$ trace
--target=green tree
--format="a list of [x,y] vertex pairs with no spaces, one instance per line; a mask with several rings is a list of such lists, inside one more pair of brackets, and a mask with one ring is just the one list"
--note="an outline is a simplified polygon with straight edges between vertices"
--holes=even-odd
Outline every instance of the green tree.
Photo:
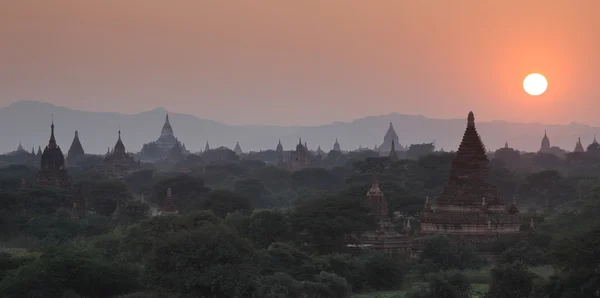
[[249,263],[252,251],[252,246],[248,241],[241,238],[235,231],[224,225],[206,224],[198,228],[190,231],[183,231],[173,234],[153,252],[147,263],[147,281],[149,286],[161,288],[196,297],[238,297],[249,296],[253,289],[252,283],[261,276]]
[[127,201],[132,199],[132,197],[124,183],[118,180],[102,180],[95,183],[94,184],[92,189],[87,196],[87,205],[95,212],[102,215],[110,215],[116,210],[117,202],[124,205]]
[[5,297],[60,297],[68,290],[72,290],[78,295],[88,297],[107,297],[129,293],[139,289],[140,285],[136,278],[138,273],[126,265],[106,262],[98,255],[92,251],[69,246],[65,246],[60,248],[47,251],[34,261],[26,264],[8,273],[6,277],[0,282],[0,296]]
[[299,243],[309,243],[318,253],[327,253],[340,252],[345,250],[345,246],[352,237],[359,236],[366,231],[375,227],[375,219],[370,213],[370,209],[361,198],[333,197],[334,198],[309,200],[305,201],[298,205],[290,217],[290,222],[293,233],[296,235],[295,241]]
[[514,297],[515,298],[526,298],[530,297],[533,287],[533,282],[536,277],[536,275],[528,271],[524,265],[517,263],[510,265],[501,265],[492,269],[491,273],[492,277],[492,281],[487,297],[494,298]]
[[232,192],[224,190],[217,190],[210,193],[208,199],[204,203],[202,207],[205,209],[209,209],[213,211],[218,217],[224,218],[228,214],[239,210],[243,212],[247,212],[252,210],[253,208],[250,202],[247,198]]
[[273,242],[282,241],[288,236],[289,231],[287,218],[281,211],[275,210],[262,210],[252,214],[249,219],[248,234],[249,238],[259,247],[266,248]]
[[205,187],[204,182],[202,179],[189,175],[177,175],[179,176],[165,178],[158,181],[153,187],[153,192],[152,201],[161,206],[163,205],[167,194],[167,189],[171,188],[172,191],[172,195],[175,205],[180,212],[184,213],[195,210],[201,207],[205,200],[210,190],[209,188]]

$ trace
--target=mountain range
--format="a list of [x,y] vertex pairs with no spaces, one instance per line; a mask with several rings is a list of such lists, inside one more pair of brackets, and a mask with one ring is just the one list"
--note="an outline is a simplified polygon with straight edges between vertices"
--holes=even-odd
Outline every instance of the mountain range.
[[[170,121],[176,135],[192,153],[203,149],[207,141],[212,148],[223,146],[233,148],[238,141],[244,151],[274,149],[280,138],[285,150],[294,149],[300,138],[314,151],[319,146],[328,153],[337,138],[343,150],[353,150],[360,146],[372,148],[381,144],[390,122],[394,126],[402,146],[434,142],[437,149],[456,150],[464,132],[468,110],[462,119],[433,119],[418,115],[407,115],[396,113],[377,116],[369,116],[349,122],[334,122],[330,124],[314,126],[234,125],[230,125],[185,114],[169,113]],[[54,114],[55,136],[65,155],[70,146],[75,130],[79,130],[79,137],[87,153],[104,154],[109,147],[113,147],[117,139],[117,132],[121,129],[123,142],[129,152],[138,152],[143,144],[158,139],[167,111],[162,107],[135,114],[122,114],[114,112],[95,112],[75,110],[46,103],[31,101],[18,101],[0,109],[0,152],[9,152],[15,150],[20,142],[27,151],[32,147],[45,146],[49,141],[51,120]],[[477,122],[477,111],[474,111],[478,130],[486,147],[491,150],[496,150],[508,142],[509,146],[523,151],[538,151],[545,129],[553,147],[557,146],[572,151],[579,136],[585,148],[592,140],[596,132],[600,132],[600,128],[576,123],[566,125],[531,123],[512,123],[503,121]]]

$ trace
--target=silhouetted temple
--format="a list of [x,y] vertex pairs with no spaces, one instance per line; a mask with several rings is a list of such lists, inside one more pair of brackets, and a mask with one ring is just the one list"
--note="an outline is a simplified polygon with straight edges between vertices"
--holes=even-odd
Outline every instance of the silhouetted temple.
[[301,138],[300,138],[295,150],[290,153],[289,169],[293,171],[304,169],[309,167],[310,163],[310,153],[302,143]]
[[120,179],[128,174],[141,168],[140,163],[135,161],[126,151],[125,147],[121,139],[121,132],[119,129],[118,134],[118,139],[112,151],[108,152],[104,159],[102,163],[98,168],[98,171],[109,175],[109,177],[114,178]]
[[65,168],[65,161],[64,156],[60,148],[57,144],[54,134],[54,124],[52,120],[51,129],[51,134],[49,142],[42,153],[40,166],[40,170],[36,176],[36,185],[44,187],[69,188],[70,184],[68,174]]
[[550,149],[550,143],[549,139],[547,135],[547,133],[545,130],[543,138],[541,142],[540,152],[549,153]]
[[395,144],[395,150],[405,151],[405,148],[404,148],[400,145],[398,136],[391,122],[390,123],[388,129],[384,137],[384,141],[377,149],[381,156],[388,156],[390,152],[392,149],[392,144]]
[[341,152],[341,148],[337,138],[336,138],[333,148],[334,151]]
[[399,159],[397,153],[395,149],[395,143],[393,140],[392,143],[390,151],[388,156],[391,161],[397,161]]
[[244,153],[243,152],[239,143],[240,142],[236,142],[236,143],[235,147],[233,151],[239,156],[240,156]]
[[78,132],[76,129],[74,136],[74,138],[70,147],[68,151],[67,158],[67,162],[68,166],[76,166],[81,160],[85,155],[85,153],[78,136]]
[[499,195],[495,186],[485,181],[489,171],[485,148],[475,128],[474,116],[471,111],[468,116],[467,127],[458,150],[452,162],[449,180],[438,200],[435,209],[431,208],[428,198],[421,219],[421,235],[443,234],[448,236],[456,242],[463,243],[476,243],[494,241],[499,235],[519,233],[520,223],[517,206],[514,201],[509,211]]
[[587,148],[587,152],[596,154],[599,153],[600,153],[600,145],[597,141],[596,139],[596,135],[594,135],[594,137],[593,141]]
[[169,116],[170,115],[166,114],[165,121],[161,130],[161,134],[157,140],[143,145],[140,155],[143,160],[154,161],[163,159],[170,158],[172,151],[173,147],[177,144],[181,147],[182,155],[187,156],[190,152],[186,149],[185,144],[182,143],[175,137],[174,132],[169,120]]
[[577,140],[574,150],[574,152],[578,152],[581,153],[585,152],[585,151],[581,143],[581,138],[578,138],[578,142]]

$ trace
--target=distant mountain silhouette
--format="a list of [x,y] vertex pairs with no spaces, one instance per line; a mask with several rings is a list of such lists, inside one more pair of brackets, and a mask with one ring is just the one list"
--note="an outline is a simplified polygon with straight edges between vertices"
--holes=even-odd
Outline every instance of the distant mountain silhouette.
[[[184,114],[168,113],[176,136],[193,152],[201,151],[208,140],[212,149],[221,146],[233,148],[238,140],[244,151],[275,149],[280,138],[285,150],[294,149],[300,136],[311,150],[316,150],[319,145],[327,152],[332,149],[337,137],[343,150],[353,150],[360,146],[372,148],[381,143],[391,121],[402,145],[435,142],[436,148],[443,148],[448,151],[455,150],[458,146],[465,128],[467,110],[464,119],[433,119],[422,116],[406,115],[395,113],[378,116],[370,116],[349,122],[334,122],[328,125],[310,126],[234,125],[229,125]],[[117,131],[121,128],[123,141],[128,151],[137,153],[143,144],[158,139],[167,112],[163,107],[135,114],[122,114],[110,112],[98,112],[80,111],[45,103],[29,101],[19,101],[0,109],[0,152],[14,151],[20,143],[28,150],[39,145],[43,147],[49,142],[51,115],[54,114],[56,138],[59,145],[65,153],[72,142],[76,128],[79,132],[79,137],[86,153],[105,153],[108,147],[113,147],[117,139]],[[487,149],[493,150],[502,147],[506,141],[514,148],[527,151],[537,151],[546,128],[552,146],[557,145],[569,151],[573,150],[579,136],[585,148],[591,142],[595,133],[600,133],[600,128],[574,123],[567,125],[550,125],[535,123],[511,123],[502,121],[482,122],[477,120],[477,111],[474,111],[478,130]]]

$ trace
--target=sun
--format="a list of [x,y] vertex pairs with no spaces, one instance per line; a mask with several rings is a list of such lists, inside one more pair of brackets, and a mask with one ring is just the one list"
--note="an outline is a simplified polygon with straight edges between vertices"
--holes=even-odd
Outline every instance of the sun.
[[538,73],[532,73],[525,78],[523,82],[523,87],[525,91],[529,94],[533,96],[537,96],[543,94],[546,90],[548,86],[548,82],[544,76]]

